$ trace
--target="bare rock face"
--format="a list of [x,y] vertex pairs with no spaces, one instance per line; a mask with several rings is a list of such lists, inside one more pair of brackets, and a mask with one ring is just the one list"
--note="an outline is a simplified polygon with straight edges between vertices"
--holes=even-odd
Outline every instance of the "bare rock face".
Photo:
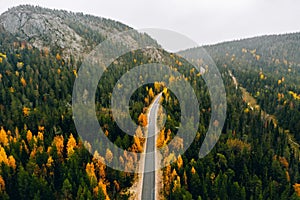
[[[63,50],[65,55],[76,54],[83,54],[89,51],[92,47],[96,45],[96,42],[100,42],[99,37],[103,39],[108,36],[130,28],[122,24],[114,21],[88,15],[84,15],[80,13],[73,13],[65,11],[54,10],[25,5],[12,8],[0,16],[0,25],[7,31],[14,35],[20,40],[24,40],[30,42],[35,47],[41,49],[45,47],[51,48],[55,47]],[[96,37],[97,41],[92,44]]]
[[67,54],[83,51],[84,45],[84,39],[79,35],[65,23],[61,17],[54,15],[46,10],[43,12],[38,12],[39,10],[42,11],[41,9],[34,9],[34,7],[24,6],[23,8],[22,6],[11,9],[0,16],[0,25],[2,25],[5,30],[11,33],[21,40],[25,40],[31,42],[33,46],[40,49],[44,47],[50,47],[56,46],[60,48],[65,50]]
[[[97,45],[106,39],[106,38],[127,30],[131,30],[133,29],[121,23],[111,20],[80,13],[76,13],[60,10],[54,10],[28,5],[24,5],[12,8],[0,15],[0,28],[2,28],[16,37],[19,41],[27,41],[33,46],[39,49],[48,48],[49,50],[54,49],[59,49],[62,53],[63,58],[72,55],[76,58],[84,56],[91,52]],[[134,33],[122,36],[119,40],[125,43],[129,46],[137,47],[139,43],[145,42],[157,46],[156,42],[146,34],[142,34],[134,31]],[[154,60],[161,57],[156,55]]]

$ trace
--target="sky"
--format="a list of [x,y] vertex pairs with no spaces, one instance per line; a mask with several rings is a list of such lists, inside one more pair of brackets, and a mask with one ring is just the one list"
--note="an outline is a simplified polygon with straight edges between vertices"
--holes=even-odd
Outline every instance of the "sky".
[[60,9],[94,15],[112,19],[119,21],[137,29],[148,28],[159,28],[174,31],[186,36],[200,45],[213,44],[221,42],[263,35],[278,34],[296,32],[300,32],[300,0],[146,0],[87,0],[83,1],[67,0],[0,0],[0,13],[2,13],[11,7],[23,4],[39,5],[43,7]]

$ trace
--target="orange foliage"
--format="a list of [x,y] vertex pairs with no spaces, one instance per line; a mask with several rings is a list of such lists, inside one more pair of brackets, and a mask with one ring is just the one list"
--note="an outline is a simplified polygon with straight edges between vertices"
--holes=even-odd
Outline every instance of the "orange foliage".
[[148,92],[149,96],[149,98],[152,99],[154,98],[154,93],[151,87],[149,90],[149,94]]
[[29,130],[28,129],[26,136],[27,142],[30,142],[32,139],[32,132]]
[[179,155],[177,159],[177,163],[178,169],[181,169],[183,165],[183,161],[181,155]]
[[53,142],[56,147],[58,154],[59,155],[61,156],[63,152],[64,144],[64,139],[62,135],[58,136],[55,136]]
[[113,180],[115,181],[113,182],[117,192],[120,190],[120,186],[117,180]]
[[139,121],[140,125],[144,127],[147,126],[147,116],[145,114],[141,113],[138,118],[138,123]]
[[193,167],[192,166],[191,173],[193,174],[197,173],[196,172],[195,168]]
[[103,193],[105,196],[105,200],[110,200],[110,199],[107,192],[107,186],[103,181],[102,179],[101,179],[98,184],[98,186],[102,189]]
[[164,186],[166,194],[169,194],[171,182],[171,165],[168,165],[165,170],[164,173]]
[[49,159],[48,157],[46,165],[49,169],[53,164],[54,160],[53,160],[52,156],[49,156]]
[[293,186],[296,193],[299,198],[300,196],[300,184],[296,183],[293,185]]
[[23,115],[26,117],[29,116],[30,112],[30,108],[26,107],[24,107],[22,111],[23,111]]
[[5,191],[5,182],[2,176],[0,174],[0,191]]
[[67,144],[67,154],[69,158],[74,152],[74,148],[75,148],[77,144],[76,145],[76,141],[72,134],[70,134]]
[[176,180],[174,180],[173,189],[172,190],[173,192],[176,191],[176,190],[181,188],[180,177],[181,176],[177,176]]
[[23,87],[25,87],[27,83],[26,84],[26,80],[22,77],[20,81]]
[[91,182],[96,181],[97,181],[97,178],[95,172],[94,163],[87,163],[86,168],[86,172]]
[[8,165],[14,169],[16,169],[16,163],[15,159],[11,154],[8,158]]
[[286,171],[286,178],[289,183],[290,181],[290,176],[288,171]]
[[143,137],[143,135],[142,130],[140,126],[139,125],[134,136],[134,143],[132,147],[132,151],[137,152],[143,152],[143,145],[144,141],[142,137]]
[[289,166],[289,164],[285,157],[279,157],[279,161],[287,170]]
[[61,60],[61,57],[59,53],[56,54],[56,59],[59,60]]
[[4,148],[1,146],[0,147],[0,163],[2,163],[2,162],[7,165],[8,165],[8,160],[7,155]]
[[165,138],[165,129],[162,129],[159,134],[157,138],[156,143],[157,148],[161,148],[164,144]]

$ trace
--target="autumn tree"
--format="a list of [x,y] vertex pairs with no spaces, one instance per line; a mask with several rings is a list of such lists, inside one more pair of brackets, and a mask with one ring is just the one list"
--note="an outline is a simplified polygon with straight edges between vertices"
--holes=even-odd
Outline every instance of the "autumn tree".
[[138,121],[141,126],[146,127],[148,122],[147,121],[147,116],[143,113],[141,113],[138,118]]
[[69,158],[74,152],[74,148],[75,148],[77,144],[76,145],[76,141],[72,134],[70,134],[67,144],[67,154]]

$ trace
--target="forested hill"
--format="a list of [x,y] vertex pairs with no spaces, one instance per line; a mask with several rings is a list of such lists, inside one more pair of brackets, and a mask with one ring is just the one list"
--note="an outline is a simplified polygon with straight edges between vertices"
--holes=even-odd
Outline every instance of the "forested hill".
[[[129,26],[116,21],[81,13],[75,13],[62,10],[55,10],[29,5],[23,5],[14,7],[3,13],[0,17],[0,27],[15,37],[20,41],[25,41],[29,43],[40,50],[47,49],[51,51],[61,51],[66,57],[71,55],[75,57],[81,56],[82,57],[91,51],[92,49],[106,38],[123,31],[132,30]],[[143,35],[154,44],[157,43],[145,34]],[[136,42],[134,39],[130,37],[126,39],[132,43]]]
[[299,53],[300,45],[300,33],[292,33],[290,34],[276,35],[272,35],[257,37],[235,41],[227,42],[215,45],[205,46],[204,48],[210,53],[214,56],[219,56],[229,54],[229,56],[233,56],[240,57],[244,55],[247,51],[253,55],[260,56],[260,57],[264,63],[271,65],[276,61],[283,62],[287,61],[287,63],[291,65],[296,64],[300,66],[300,51]]
[[[207,46],[204,47],[220,69],[224,68],[232,72],[240,85],[248,90],[252,96],[256,98],[260,107],[269,113],[276,116],[281,126],[291,132],[300,142],[300,114],[299,110],[300,78],[300,33],[290,33],[292,34],[273,35],[257,37]],[[191,53],[199,51],[197,48],[186,50]]]
[[[179,73],[179,77],[165,76],[167,81],[184,80],[189,82],[199,100],[199,126],[193,142],[183,155],[177,155],[166,147],[162,162],[175,161],[162,169],[160,199],[236,199],[240,200],[267,199],[291,199],[295,200],[300,198],[300,180],[299,143],[300,139],[296,133],[300,132],[300,88],[297,82],[299,45],[298,34],[279,36],[269,36],[205,47],[218,66],[224,82],[227,98],[227,117],[219,142],[205,158],[199,159],[198,154],[210,122],[211,109],[209,93],[201,74],[181,57],[156,48],[149,48],[130,52],[116,59],[103,74],[96,89],[95,100],[96,115],[101,127],[107,138],[117,146],[128,151],[143,152],[147,122],[147,109],[157,94],[162,93],[162,105],[166,111],[159,121],[163,122],[165,117],[165,127],[160,131],[157,142],[158,149],[169,144],[176,149],[180,149],[186,144],[183,138],[171,143],[180,125],[181,111],[179,102],[175,95],[165,87],[165,82],[143,85],[134,92],[129,102],[129,108],[132,119],[139,125],[133,137],[125,133],[115,123],[110,107],[111,95],[114,87],[125,90],[127,84],[119,84],[118,80],[127,72],[137,66],[152,63],[163,63]],[[72,96],[73,86],[83,59],[94,47],[111,35],[131,28],[118,22],[93,16],[26,5],[12,8],[0,16],[0,199],[133,199],[136,190],[135,186],[138,175],[113,169],[103,164],[104,160],[110,163],[116,162],[129,171],[135,169],[138,157],[125,152],[118,157],[107,146],[102,140],[96,140],[91,144],[79,137],[75,127],[72,111]],[[263,109],[253,109],[248,102],[250,94]],[[134,35],[125,38],[127,43],[134,46],[139,44]],[[268,113],[278,118],[278,125],[261,114]],[[158,46],[148,35],[136,33],[149,43]],[[243,90],[236,86],[232,76],[236,76],[238,84],[248,90],[248,99]],[[101,155],[97,152],[88,152],[95,146],[104,151],[106,155]],[[138,80],[143,84],[147,76],[140,75]],[[186,91],[178,90],[179,96],[187,96]],[[212,126],[218,126],[219,121],[215,120]],[[90,92],[84,91],[82,99]],[[94,76],[93,71],[88,71],[88,75]],[[188,113],[194,112],[189,108]],[[80,117],[88,119],[86,115]]]

